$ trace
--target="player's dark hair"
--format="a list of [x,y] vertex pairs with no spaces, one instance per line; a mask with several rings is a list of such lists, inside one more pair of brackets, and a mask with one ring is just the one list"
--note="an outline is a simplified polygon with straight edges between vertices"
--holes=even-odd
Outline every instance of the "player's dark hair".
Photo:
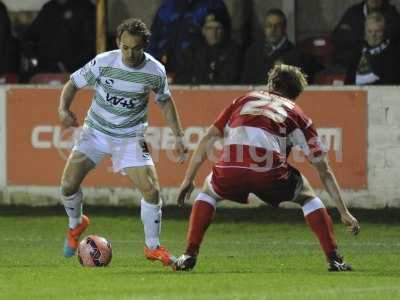
[[149,43],[149,42],[151,34],[145,23],[139,19],[134,18],[130,18],[123,21],[117,28],[117,36],[119,40],[124,31],[128,32],[130,35],[137,36],[141,36],[145,44],[146,48]]
[[293,100],[297,98],[307,85],[306,75],[302,72],[300,68],[294,66],[282,64],[277,64],[268,72],[268,79],[267,86],[269,90],[275,91],[283,95],[283,96]]
[[286,28],[287,26],[287,18],[283,11],[279,9],[275,8],[268,10],[265,15],[264,20],[268,17],[272,15],[275,15],[281,18],[283,22],[284,27]]

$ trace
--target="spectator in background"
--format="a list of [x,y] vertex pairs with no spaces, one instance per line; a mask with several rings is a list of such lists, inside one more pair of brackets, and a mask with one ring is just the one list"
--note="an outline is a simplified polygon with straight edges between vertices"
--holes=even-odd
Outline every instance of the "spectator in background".
[[354,50],[362,47],[364,36],[364,27],[366,16],[372,12],[380,12],[384,17],[386,21],[386,28],[388,36],[391,39],[392,43],[398,43],[400,39],[400,16],[395,7],[390,4],[388,0],[365,0],[365,1],[350,7],[346,12],[334,30],[332,36],[332,41],[335,48],[334,59],[334,63],[343,67],[347,68],[351,62]]
[[352,62],[347,72],[346,81],[347,84],[367,85],[368,84],[382,85],[387,84],[396,84],[400,83],[400,59],[398,47],[394,46],[387,34],[385,24],[385,18],[381,13],[373,12],[366,17],[365,26],[365,39],[363,47],[359,49],[351,60]]
[[12,34],[11,25],[11,21],[8,14],[6,6],[0,0],[0,76],[9,73],[16,73],[18,68],[19,59],[18,52],[19,54],[17,42],[15,38]]
[[[202,25],[204,18],[211,10],[219,15],[225,15],[228,24],[227,28],[231,28],[229,15],[226,6],[222,0],[164,0],[163,3],[157,11],[151,28],[152,34],[148,51],[152,55],[166,65],[166,69],[169,74],[175,73],[177,67],[181,62],[183,50],[187,49],[191,45],[200,38]],[[226,36],[230,36],[230,32],[226,32]]]
[[27,29],[23,38],[23,46],[24,53],[29,63],[26,67],[28,71],[37,72],[65,72],[69,73],[82,66],[95,55],[95,6],[90,0],[51,0],[45,4],[32,24]]
[[230,22],[226,14],[222,14],[218,12],[211,12],[204,18],[202,29],[202,39],[192,45],[183,51],[183,55],[182,64],[177,67],[176,77],[174,82],[180,84],[232,84],[237,83],[239,74],[240,60],[240,49],[238,45],[230,39],[230,37],[226,34],[229,30]]
[[286,30],[287,26],[287,20],[285,15],[280,9],[272,9],[267,12],[264,21],[264,38],[256,40],[249,48],[246,53],[242,77],[242,83],[247,84],[264,84],[266,80],[266,75],[273,66],[277,63],[282,63],[296,66],[301,68],[308,76],[311,83],[314,74],[323,68],[313,57],[305,54],[292,43],[288,39]]

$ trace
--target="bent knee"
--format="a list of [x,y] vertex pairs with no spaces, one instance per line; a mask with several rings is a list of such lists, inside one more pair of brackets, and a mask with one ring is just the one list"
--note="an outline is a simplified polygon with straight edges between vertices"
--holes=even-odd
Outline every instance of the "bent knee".
[[73,183],[75,182],[71,182],[64,180],[62,180],[61,183],[61,193],[62,195],[67,197],[75,194],[78,192],[80,187],[79,184]]
[[159,202],[159,189],[155,187],[149,187],[141,190],[143,197],[146,201],[147,202],[153,204],[158,204]]

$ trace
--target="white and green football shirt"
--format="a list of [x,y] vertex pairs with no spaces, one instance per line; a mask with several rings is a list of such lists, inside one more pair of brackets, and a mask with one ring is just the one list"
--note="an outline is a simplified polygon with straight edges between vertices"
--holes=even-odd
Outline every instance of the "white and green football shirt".
[[95,93],[91,105],[84,122],[86,126],[93,128],[105,134],[118,138],[127,138],[143,135],[147,125],[148,102],[150,90],[154,91],[156,95],[156,101],[161,102],[166,100],[171,97],[164,66],[149,54],[144,52],[145,58],[143,63],[136,68],[131,68],[124,65],[122,61],[122,55],[120,50],[114,50],[97,55],[94,59],[78,70],[71,75],[71,80],[77,88],[82,88],[86,86],[94,86]]

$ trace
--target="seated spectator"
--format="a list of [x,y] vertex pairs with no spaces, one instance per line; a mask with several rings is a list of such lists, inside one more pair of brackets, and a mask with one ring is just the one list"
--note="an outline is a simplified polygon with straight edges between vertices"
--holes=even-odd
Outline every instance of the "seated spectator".
[[278,9],[272,9],[268,11],[264,20],[264,38],[256,40],[249,48],[246,53],[242,77],[242,83],[247,84],[265,84],[267,73],[277,62],[296,66],[302,68],[305,73],[309,76],[311,83],[314,74],[323,68],[313,57],[305,54],[292,43],[288,40],[286,31],[287,25],[287,21],[286,17],[282,11]]
[[218,14],[217,12],[208,14],[205,19],[202,29],[202,38],[199,42],[195,43],[184,51],[183,56],[182,65],[178,66],[174,83],[181,84],[232,84],[237,83],[239,74],[240,60],[240,47],[230,39],[225,33],[230,31],[228,27],[230,23],[225,14]]
[[352,60],[355,63],[351,63],[347,73],[346,80],[346,84],[369,85],[373,85],[396,84],[400,83],[400,60],[398,48],[391,43],[391,41],[386,32],[384,16],[381,13],[375,12],[368,15],[365,22],[365,37],[364,46],[356,52]]
[[[224,15],[228,23],[228,28],[231,28],[229,15],[226,6],[222,0],[164,0],[163,3],[157,11],[151,29],[152,34],[147,51],[166,66],[167,74],[175,73],[183,52],[201,37],[201,31],[202,23],[206,15],[211,11],[219,15]],[[225,33],[230,36],[230,32]]]
[[400,39],[400,16],[395,7],[396,6],[390,5],[389,0],[365,0],[365,1],[350,7],[346,12],[332,33],[332,40],[335,49],[334,58],[334,63],[341,66],[346,69],[351,62],[353,50],[362,47],[364,38],[364,27],[366,16],[372,12],[380,12],[385,17],[388,36],[393,43],[398,43]]
[[23,38],[24,54],[30,63],[33,72],[72,72],[83,65],[95,55],[95,5],[89,0],[51,0],[45,4],[32,24],[27,29]]
[[11,21],[8,14],[6,6],[0,0],[0,76],[9,73],[15,73],[18,71],[19,57],[19,51],[17,42],[15,38],[12,34],[11,25]]

